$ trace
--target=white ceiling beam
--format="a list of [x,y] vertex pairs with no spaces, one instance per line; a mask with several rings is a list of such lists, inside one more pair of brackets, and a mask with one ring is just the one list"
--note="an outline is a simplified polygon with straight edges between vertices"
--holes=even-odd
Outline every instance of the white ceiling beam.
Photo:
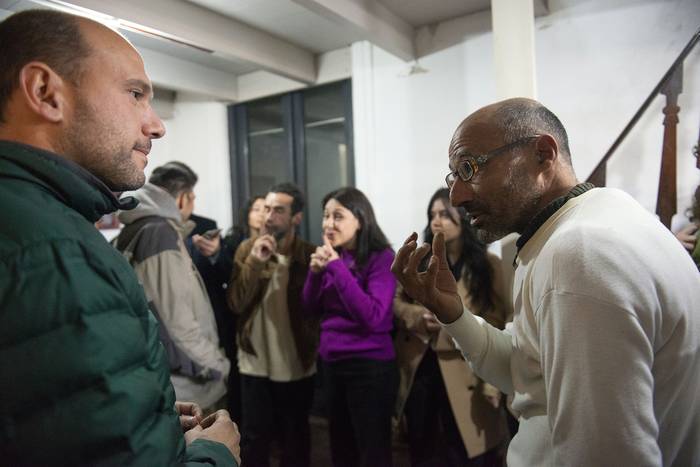
[[306,83],[313,83],[316,79],[316,71],[315,58],[313,53],[251,26],[182,0],[122,0],[118,1],[106,0],[68,0],[72,4],[147,27],[188,44],[211,51],[218,56],[247,62],[273,73]]
[[291,0],[294,2],[310,10],[343,26],[348,27],[359,33],[362,37],[392,54],[406,61],[415,60],[414,35],[414,30],[412,26],[397,16],[380,3],[376,1],[368,2],[363,2],[355,0]]
[[237,84],[237,76],[233,74],[203,66],[195,63],[180,59],[155,51],[143,48],[139,48],[145,64],[146,71],[155,86],[171,90],[193,93],[218,100],[233,102],[238,101]]

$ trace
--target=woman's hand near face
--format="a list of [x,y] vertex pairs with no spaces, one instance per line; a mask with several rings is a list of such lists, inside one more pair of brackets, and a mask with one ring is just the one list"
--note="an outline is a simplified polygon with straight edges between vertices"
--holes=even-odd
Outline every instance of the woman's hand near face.
[[324,245],[321,247],[324,251],[326,258],[326,263],[340,258],[337,252],[333,247],[330,241],[326,235],[323,235]]
[[317,247],[316,252],[312,253],[310,257],[310,263],[309,267],[314,273],[318,273],[322,272],[325,268],[326,264],[325,257],[325,253],[322,247]]
[[324,235],[323,239],[324,241],[324,245],[316,248],[315,252],[311,254],[310,267],[313,272],[318,273],[324,270],[328,263],[339,258],[338,254],[331,244],[328,238]]

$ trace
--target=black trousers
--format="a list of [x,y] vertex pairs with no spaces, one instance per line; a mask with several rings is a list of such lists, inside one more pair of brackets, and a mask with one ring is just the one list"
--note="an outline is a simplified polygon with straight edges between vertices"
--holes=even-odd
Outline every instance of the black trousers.
[[241,375],[241,396],[243,413],[241,431],[241,462],[248,467],[266,467],[270,465],[270,453],[273,440],[277,440],[280,448],[280,467],[308,467],[310,463],[310,431],[308,417],[314,392],[314,376],[291,382],[272,382],[269,378]]
[[326,388],[329,420],[329,430],[332,462],[335,467],[384,467],[392,465],[391,435],[391,418],[396,397],[398,382],[398,372],[395,361],[381,361],[366,359],[348,359],[324,364],[324,387]]
[[412,467],[495,467],[503,465],[496,448],[470,460],[454,417],[435,352],[428,348],[416,371],[410,393],[404,408],[404,414],[406,419],[409,450]]

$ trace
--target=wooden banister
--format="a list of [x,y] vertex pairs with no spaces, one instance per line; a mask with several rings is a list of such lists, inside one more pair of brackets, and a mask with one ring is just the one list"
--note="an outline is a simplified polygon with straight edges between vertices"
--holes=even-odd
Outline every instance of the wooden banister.
[[665,115],[664,122],[664,137],[661,169],[656,211],[663,223],[670,228],[671,219],[676,211],[676,129],[680,108],[678,104],[678,96],[682,91],[683,62],[688,55],[700,40],[700,29],[698,29],[668,70],[628,123],[587,179],[587,181],[599,186],[606,186],[606,165],[608,161],[656,97],[660,94],[666,95],[666,105],[663,111]]

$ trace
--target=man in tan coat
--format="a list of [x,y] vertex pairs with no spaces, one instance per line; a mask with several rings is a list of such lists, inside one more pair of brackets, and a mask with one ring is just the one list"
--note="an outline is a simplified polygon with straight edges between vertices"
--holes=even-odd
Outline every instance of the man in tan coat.
[[231,309],[240,314],[237,331],[238,347],[238,364],[241,375],[242,421],[242,456],[250,466],[269,466],[270,445],[275,435],[280,434],[281,464],[305,466],[310,462],[310,433],[308,417],[313,397],[316,352],[318,340],[318,318],[301,310],[301,293],[308,271],[310,256],[317,248],[298,237],[295,230],[301,221],[304,202],[302,193],[296,186],[286,183],[271,188],[265,199],[265,222],[260,236],[246,240],[239,247],[235,255],[235,265],[228,297]]

